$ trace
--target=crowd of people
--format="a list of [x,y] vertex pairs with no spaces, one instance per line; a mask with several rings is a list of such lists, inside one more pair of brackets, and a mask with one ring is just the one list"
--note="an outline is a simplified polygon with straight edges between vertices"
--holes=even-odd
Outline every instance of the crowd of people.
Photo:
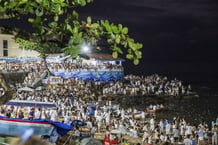
[[[115,70],[123,70],[123,69],[122,65],[118,64],[115,64],[107,62],[99,62],[94,64],[85,62],[86,63],[79,62],[81,63],[63,62],[47,61],[46,64],[49,68],[52,71],[57,72],[62,71],[66,72],[83,71],[91,71],[106,70],[110,70],[108,71]],[[36,61],[31,61],[16,63],[18,62],[1,62],[0,72],[1,71],[16,72],[20,71],[24,71],[29,72],[33,70],[40,70],[45,67],[45,62],[43,61],[38,60]]]
[[[183,86],[182,81],[175,79],[169,81],[167,77],[163,77],[156,74],[148,76],[141,76],[127,75],[123,81],[111,82],[110,83],[100,82],[100,85],[105,84],[103,90],[103,94],[119,94],[124,95],[128,94],[137,95],[147,95],[151,94],[160,95],[170,95],[175,96],[184,95],[188,95],[192,93],[191,85]],[[117,69],[123,70],[122,66],[114,64],[106,63],[93,64],[83,63],[66,63],[48,62],[46,67],[45,61],[40,61],[39,62],[35,62],[13,63],[5,63],[0,71],[6,70],[10,72],[13,71],[21,71],[28,72],[28,76],[25,78],[24,83],[25,86],[31,86],[34,82],[36,77],[40,79],[48,66],[50,72],[58,72],[62,71],[67,72],[77,72],[82,70],[85,71],[97,71],[100,69],[106,70]],[[57,75],[56,80],[63,81],[63,77]]]
[[[13,100],[21,100],[47,102],[51,102],[56,104],[56,108],[38,108],[32,107],[10,106],[4,105],[0,106],[0,116],[6,116],[9,118],[15,118],[31,120],[36,119],[47,119],[55,121],[59,121],[71,125],[74,120],[80,120],[86,123],[90,136],[94,137],[96,132],[105,133],[110,139],[117,130],[122,131],[123,134],[136,138],[142,138],[141,141],[144,144],[183,144],[188,145],[203,144],[203,142],[210,143],[213,145],[217,145],[217,134],[218,118],[210,124],[208,124],[202,120],[198,125],[192,125],[183,118],[178,118],[158,120],[152,115],[148,114],[145,109],[143,110],[138,110],[132,106],[125,108],[120,107],[119,104],[115,104],[110,100],[108,100],[108,96],[143,95],[170,95],[174,96],[183,95],[188,95],[191,91],[191,85],[184,86],[181,81],[174,79],[169,81],[167,77],[163,77],[156,74],[145,77],[141,76],[129,75],[125,76],[123,80],[107,82],[84,81],[79,78],[74,78],[66,80],[61,77],[55,77],[60,80],[58,85],[47,85],[44,90],[36,91],[38,90],[28,91],[22,90],[17,92]],[[18,89],[29,85],[34,82],[34,79],[41,76],[45,71],[45,64],[41,63],[30,63],[16,66],[17,65],[13,65],[8,69],[19,70],[19,66],[26,71],[29,72],[23,83],[17,83],[15,87]],[[60,64],[53,64],[51,69],[58,71],[60,69],[70,70],[75,69],[72,66]],[[79,141],[81,136],[81,130],[77,126],[74,133],[76,141]],[[135,118],[133,114],[141,112],[140,118]],[[101,100],[105,97],[104,101]]]

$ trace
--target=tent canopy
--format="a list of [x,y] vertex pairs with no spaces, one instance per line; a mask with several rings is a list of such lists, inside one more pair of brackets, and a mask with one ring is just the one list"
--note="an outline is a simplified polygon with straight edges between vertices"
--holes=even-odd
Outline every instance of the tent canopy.
[[4,105],[7,105],[19,106],[26,107],[31,107],[46,108],[55,108],[56,106],[56,104],[47,102],[43,102],[31,101],[27,101],[15,100],[11,100]]
[[22,87],[24,88],[19,88],[18,91],[23,91],[30,92],[34,92],[35,90],[31,88],[27,87]]

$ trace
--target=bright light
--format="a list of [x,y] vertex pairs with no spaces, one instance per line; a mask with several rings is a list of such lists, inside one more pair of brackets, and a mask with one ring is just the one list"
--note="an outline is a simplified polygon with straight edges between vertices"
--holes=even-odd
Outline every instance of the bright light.
[[84,44],[82,46],[82,52],[85,53],[89,53],[91,49],[90,45]]
[[82,50],[85,52],[88,52],[89,51],[89,47],[88,46],[84,46]]

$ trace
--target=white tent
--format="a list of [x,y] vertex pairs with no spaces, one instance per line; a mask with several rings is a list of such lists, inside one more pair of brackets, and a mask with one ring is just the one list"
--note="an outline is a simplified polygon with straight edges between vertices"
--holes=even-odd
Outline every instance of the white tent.
[[24,88],[19,88],[18,91],[23,91],[30,92],[34,92],[35,90],[31,88],[27,87],[22,87]]

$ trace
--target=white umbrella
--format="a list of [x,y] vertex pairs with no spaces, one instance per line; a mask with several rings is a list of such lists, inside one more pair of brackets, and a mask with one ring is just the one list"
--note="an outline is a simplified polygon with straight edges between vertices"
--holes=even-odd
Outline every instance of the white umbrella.
[[34,89],[27,87],[22,87],[24,88],[19,88],[18,91],[23,91],[32,92],[36,91]]
[[88,137],[90,138],[86,138],[82,139],[81,143],[79,144],[82,145],[103,145],[103,143],[101,141],[94,138]]

